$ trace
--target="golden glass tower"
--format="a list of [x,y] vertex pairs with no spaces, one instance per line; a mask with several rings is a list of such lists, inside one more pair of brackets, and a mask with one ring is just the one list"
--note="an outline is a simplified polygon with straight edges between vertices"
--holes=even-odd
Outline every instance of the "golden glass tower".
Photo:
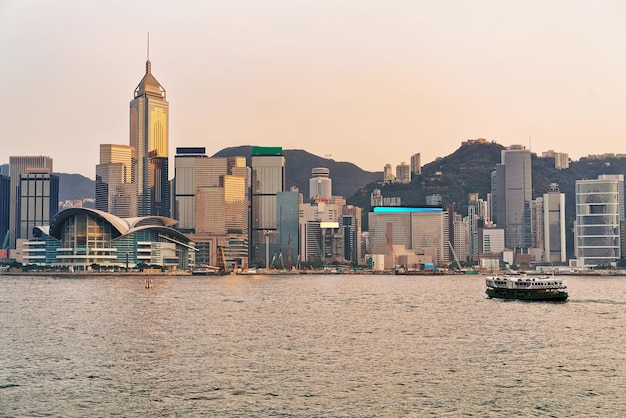
[[136,157],[133,161],[137,187],[137,216],[157,215],[170,217],[169,198],[168,167],[169,133],[169,104],[166,99],[166,91],[151,73],[151,63],[149,58],[146,62],[146,73],[134,91],[134,98],[130,103],[130,144],[136,151]]

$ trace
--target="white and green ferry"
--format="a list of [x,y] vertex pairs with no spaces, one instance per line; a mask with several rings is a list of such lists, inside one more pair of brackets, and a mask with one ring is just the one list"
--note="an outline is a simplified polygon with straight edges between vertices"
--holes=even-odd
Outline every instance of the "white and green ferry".
[[491,298],[515,299],[520,300],[553,301],[565,301],[568,297],[568,293],[566,284],[564,280],[553,277],[545,276],[528,276],[524,274],[518,275],[488,276],[486,279],[486,294]]

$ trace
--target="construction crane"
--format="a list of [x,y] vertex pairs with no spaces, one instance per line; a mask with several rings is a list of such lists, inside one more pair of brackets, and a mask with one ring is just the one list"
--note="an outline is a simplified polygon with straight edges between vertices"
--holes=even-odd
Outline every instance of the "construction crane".
[[459,270],[462,271],[462,268],[460,264],[455,251],[450,241],[447,242],[452,253],[455,261],[457,265]]

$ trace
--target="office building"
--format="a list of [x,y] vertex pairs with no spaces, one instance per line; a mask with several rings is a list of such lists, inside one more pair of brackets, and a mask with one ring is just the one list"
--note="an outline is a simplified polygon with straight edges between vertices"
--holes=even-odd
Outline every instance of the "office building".
[[[203,164],[202,161],[208,159],[204,147],[177,147],[175,156],[174,197],[174,202],[172,210],[173,219],[178,220],[177,229],[184,232],[195,232],[196,192],[196,188],[207,185],[211,185],[204,168],[208,164]],[[213,179],[213,186],[217,182]]]
[[16,239],[19,229],[19,214],[20,209],[19,188],[21,179],[21,175],[26,173],[34,169],[48,169],[51,174],[53,171],[53,162],[52,158],[44,156],[11,156],[9,159],[10,192],[9,233],[9,248],[16,249]]
[[344,256],[345,260],[351,262],[356,265],[361,264],[363,259],[361,234],[362,230],[361,226],[362,208],[351,205],[344,205],[342,208],[342,215],[340,219],[339,226],[343,229],[344,243]]
[[468,238],[469,240],[467,249],[469,258],[472,259],[474,254],[478,254],[478,234],[479,220],[481,219],[480,208],[480,202],[478,193],[470,193],[468,201],[468,213],[467,217],[468,225]]
[[531,236],[532,248],[539,249],[541,250],[541,257],[543,257],[543,251],[545,247],[544,241],[545,237],[544,226],[544,201],[543,197],[538,197],[531,201]]
[[20,175],[19,196],[18,230],[16,232],[16,239],[30,239],[33,235],[33,228],[37,226],[49,225],[53,217],[57,214],[59,206],[59,179],[57,175],[51,174],[50,169],[29,169],[28,172]]
[[470,222],[468,216],[461,220],[461,215],[456,215],[453,223],[453,227],[451,235],[455,239],[451,243],[454,249],[453,256],[456,255],[456,261],[463,262],[467,262],[470,257],[470,250],[469,250],[471,242],[470,237]]
[[320,167],[318,168],[312,168],[312,176],[309,181],[309,199],[321,198],[325,199],[329,199],[332,195],[332,180],[330,177],[330,170],[327,168]]
[[398,256],[402,254],[411,253],[423,255],[429,255],[433,263],[440,265],[449,261],[448,242],[450,238],[448,215],[442,208],[430,207],[374,207],[372,212],[368,213],[369,235],[372,254],[383,255],[385,268],[391,268],[398,263]]
[[346,204],[346,200],[340,196],[334,196],[329,199],[316,199],[310,203],[305,203],[300,206],[300,246],[303,260],[307,262],[328,264],[334,262],[351,262],[360,256],[360,248],[355,247],[360,245],[360,237],[354,235],[360,233],[360,221],[353,218],[360,215],[360,211]]
[[8,256],[7,251],[9,247],[9,235],[10,215],[9,217],[10,209],[10,177],[6,175],[0,174],[0,259],[6,259]]
[[290,268],[297,265],[298,261],[301,261],[300,256],[300,237],[299,233],[300,225],[300,208],[303,203],[303,195],[296,191],[277,192],[277,254],[282,268]]
[[282,147],[258,147],[254,146],[251,153],[251,212],[250,235],[250,263],[265,265],[265,253],[273,254],[279,252],[277,234],[277,193],[285,191],[285,158],[282,151]]
[[566,262],[566,235],[565,212],[565,194],[560,192],[558,184],[554,183],[550,185],[548,192],[543,195],[544,244],[545,248],[544,260],[549,263]]
[[532,247],[531,211],[530,204],[532,197],[532,180],[531,157],[530,151],[518,144],[501,151],[501,163],[496,165],[496,169],[492,177],[492,200],[494,221],[497,225],[505,230],[505,241],[507,248],[521,250]]
[[107,212],[120,217],[128,218],[137,216],[137,194],[133,162],[135,159],[135,151],[132,146],[111,144],[100,144],[100,159],[99,163],[96,167],[96,195],[95,208],[102,211]]
[[575,245],[574,249],[578,266],[612,266],[621,258],[620,237],[620,180],[616,178],[599,179],[577,180],[575,185],[576,197]]
[[244,157],[228,157],[208,158],[203,147],[178,148],[175,158],[174,199],[174,217],[178,222],[177,229],[188,234],[197,244],[196,263],[216,266],[219,252],[223,252],[224,262],[230,267],[246,267],[248,262],[249,202],[249,171]]
[[151,63],[149,58],[146,63],[146,73],[134,91],[134,96],[130,104],[130,144],[135,150],[134,173],[136,177],[137,191],[137,216],[170,216],[169,199],[168,164],[169,136],[169,104],[166,99],[166,91],[151,73]]
[[598,180],[607,180],[611,179],[613,180],[617,180],[618,184],[618,199],[619,205],[618,210],[620,221],[624,221],[626,219],[625,206],[625,193],[624,174],[604,174],[598,176]]
[[501,255],[504,251],[506,249],[505,244],[505,231],[500,228],[480,228],[478,233],[479,237],[479,254],[497,255]]

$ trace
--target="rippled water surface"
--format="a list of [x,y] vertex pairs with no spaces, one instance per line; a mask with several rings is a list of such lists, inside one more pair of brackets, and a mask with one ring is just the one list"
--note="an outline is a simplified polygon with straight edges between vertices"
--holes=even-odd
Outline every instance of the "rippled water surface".
[[235,276],[219,278],[154,278],[154,289],[145,289],[142,278],[55,278],[0,276],[0,416],[241,416],[321,417],[440,416],[626,416],[626,278],[569,277],[570,301],[563,303],[503,301],[484,298],[484,276],[417,277],[413,276],[305,275],[297,276]]

